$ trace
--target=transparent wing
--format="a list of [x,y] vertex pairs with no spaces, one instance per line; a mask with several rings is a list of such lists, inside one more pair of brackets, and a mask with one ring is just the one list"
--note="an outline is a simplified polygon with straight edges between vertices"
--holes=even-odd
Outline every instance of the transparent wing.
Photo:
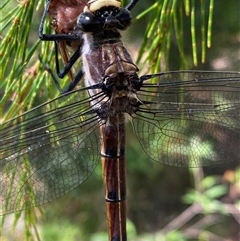
[[16,118],[5,123],[1,124],[0,141],[0,214],[12,212],[43,204],[63,195],[75,188],[85,181],[91,175],[99,160],[99,146],[98,117],[93,107],[90,107],[90,98],[80,100],[81,96],[86,96],[85,91],[78,90],[58,98],[42,105]]
[[145,83],[137,95],[142,102],[139,110],[133,118],[133,127],[138,138],[143,148],[149,157],[158,162],[172,166],[187,167],[194,167],[210,165],[216,163],[221,163],[235,160],[239,162],[240,158],[239,150],[240,146],[240,73],[227,72],[197,72],[184,71],[180,72],[170,72],[156,76],[142,76],[147,79],[157,78],[157,84]]

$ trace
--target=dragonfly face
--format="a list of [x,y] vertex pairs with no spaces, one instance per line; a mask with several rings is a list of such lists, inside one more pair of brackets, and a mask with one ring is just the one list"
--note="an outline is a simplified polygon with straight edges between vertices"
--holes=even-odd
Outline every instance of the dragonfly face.
[[[97,4],[96,7],[93,3],[89,3],[89,5],[84,8],[84,12],[80,15],[77,21],[78,27],[84,32],[91,32],[96,34],[102,31],[110,29],[116,29],[123,30],[127,28],[131,23],[131,15],[129,11],[124,8],[119,8],[119,2],[117,1],[113,1],[113,3],[108,6],[102,6],[102,4]],[[102,38],[111,40],[111,35],[107,36],[103,36]]]

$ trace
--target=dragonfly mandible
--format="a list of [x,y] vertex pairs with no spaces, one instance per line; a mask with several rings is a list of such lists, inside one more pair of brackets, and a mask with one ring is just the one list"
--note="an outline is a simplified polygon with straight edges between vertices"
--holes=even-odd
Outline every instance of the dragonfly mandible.
[[[240,72],[175,71],[138,76],[138,69],[121,40],[120,30],[125,30],[131,23],[131,11],[138,1],[133,0],[125,7],[121,7],[121,1],[112,1],[92,0],[87,2],[73,25],[75,30],[69,30],[68,27],[61,31],[62,23],[55,26],[56,33],[42,40],[67,41],[64,43],[76,43],[72,57],[65,59],[67,65],[63,72],[67,74],[73,64],[81,58],[83,68],[74,76],[72,81],[59,97],[37,107],[20,116],[1,124],[0,141],[1,171],[0,188],[1,197],[0,204],[1,214],[22,210],[54,200],[82,184],[93,172],[100,159],[102,160],[109,235],[111,241],[127,241],[126,221],[125,134],[125,124],[128,119],[145,153],[156,162],[178,167],[193,167],[204,166],[232,161],[233,157],[239,161],[238,144],[240,133]],[[84,75],[85,87],[77,89],[76,85]],[[47,0],[47,7],[44,13],[43,20],[52,2]],[[43,27],[43,21],[40,26],[40,34]]]

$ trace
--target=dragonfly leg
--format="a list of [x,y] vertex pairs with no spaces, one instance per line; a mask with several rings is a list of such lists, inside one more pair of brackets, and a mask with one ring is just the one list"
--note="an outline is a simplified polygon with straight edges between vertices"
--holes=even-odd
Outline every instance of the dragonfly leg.
[[127,10],[130,11],[133,9],[136,4],[137,4],[138,0],[131,0],[131,1],[126,7]]
[[62,78],[66,76],[71,69],[75,62],[78,60],[81,55],[81,49],[80,51],[81,46],[79,46],[79,47],[68,61],[62,70],[60,70],[59,63],[58,52],[59,54],[58,45],[57,41],[53,42],[55,43],[55,58],[57,74],[59,78]]
[[[64,94],[69,92],[74,89],[79,82],[82,78],[84,74],[83,75],[83,71],[81,68],[80,70],[74,78],[72,82],[71,81],[67,88],[63,89],[61,87],[57,78],[54,74],[51,68],[43,62],[42,58],[39,55],[39,60],[44,67],[46,71],[50,74],[57,88],[61,94]],[[68,63],[69,63],[74,56],[76,54],[74,54],[71,59],[70,59]],[[64,77],[68,71],[65,71],[65,74],[61,77]],[[69,64],[69,69],[70,69],[72,65]],[[65,70],[67,69],[65,68],[64,68]]]
[[81,69],[74,78],[72,82],[70,82],[70,83],[66,89],[61,92],[62,94],[67,93],[74,89],[79,82],[82,78],[84,74],[83,70]]

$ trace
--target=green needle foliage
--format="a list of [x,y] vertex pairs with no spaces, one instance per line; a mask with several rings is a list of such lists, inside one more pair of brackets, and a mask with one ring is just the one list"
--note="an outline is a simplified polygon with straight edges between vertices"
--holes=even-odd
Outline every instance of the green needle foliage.
[[[192,67],[191,62],[194,66],[198,66],[198,55],[201,54],[201,63],[205,62],[206,52],[206,47],[210,47],[211,43],[211,33],[213,12],[214,0],[208,1],[203,0],[199,1],[191,0],[184,0],[180,1],[174,0],[166,0],[164,1],[157,1],[147,9],[138,15],[136,19],[140,19],[146,15],[150,15],[143,42],[137,62],[140,63],[149,64],[151,72],[155,73],[160,71],[169,69],[169,65],[171,61],[176,61],[176,57],[180,59],[180,69],[184,69]],[[192,59],[189,64],[186,60],[186,47],[189,43],[189,38],[191,35]],[[172,45],[176,45],[176,49],[174,55],[174,60],[171,55]],[[195,16],[200,16],[200,22]],[[200,32],[200,37],[196,35]]]
[[[1,95],[1,107],[0,111],[1,115],[1,121],[7,120],[28,110],[35,106],[59,95],[59,92],[55,89],[51,78],[39,61],[38,56],[40,55],[45,63],[49,64],[51,68],[55,69],[54,62],[54,47],[52,42],[43,42],[41,43],[38,37],[38,27],[45,2],[44,0],[38,1],[33,0],[15,1],[6,0],[1,7],[2,15],[5,17],[1,19],[1,30],[2,40],[0,48],[0,53],[1,57],[0,62],[1,70],[0,75],[1,81],[0,85]],[[51,32],[49,22],[46,27],[45,32]]]

